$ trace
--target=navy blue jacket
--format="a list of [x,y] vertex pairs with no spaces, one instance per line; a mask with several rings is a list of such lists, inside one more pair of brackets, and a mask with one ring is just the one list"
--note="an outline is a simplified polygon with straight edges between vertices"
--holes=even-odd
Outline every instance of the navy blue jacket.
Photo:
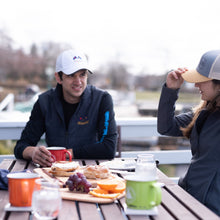
[[[183,178],[180,178],[179,185],[217,214],[220,215],[220,144],[220,109],[210,114],[204,121],[207,111],[203,110],[197,119],[192,131],[190,138],[192,157],[188,170]],[[186,127],[190,122],[193,116],[192,112],[180,114],[181,115],[174,116],[175,104],[178,97],[178,90],[173,90],[163,86],[158,109],[158,131],[160,134],[172,136],[183,136],[180,127]]]
[[24,149],[28,146],[36,146],[42,135],[45,133],[47,146],[62,146],[73,150],[74,158],[79,158],[84,159],[88,158],[93,159],[111,159],[115,157],[117,135],[115,117],[114,119],[113,103],[110,94],[93,86],[88,85],[83,94],[76,110],[69,122],[68,128],[66,128],[61,98],[62,94],[62,86],[57,85],[56,89],[51,89],[40,95],[32,110],[30,118],[22,133],[20,140],[16,144],[14,151],[16,158],[23,158],[22,154]]

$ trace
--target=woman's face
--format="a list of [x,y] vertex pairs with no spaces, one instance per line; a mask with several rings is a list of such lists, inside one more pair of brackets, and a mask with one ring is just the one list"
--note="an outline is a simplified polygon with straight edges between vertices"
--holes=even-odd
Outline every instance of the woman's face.
[[199,90],[201,95],[201,99],[205,101],[210,101],[214,99],[219,92],[220,88],[219,89],[219,85],[215,85],[212,81],[207,81],[205,82],[195,83],[195,87],[198,87]]

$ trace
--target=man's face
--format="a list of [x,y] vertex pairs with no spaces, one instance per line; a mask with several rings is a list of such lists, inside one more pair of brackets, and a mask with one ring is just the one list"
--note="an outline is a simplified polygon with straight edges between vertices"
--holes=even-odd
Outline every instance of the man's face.
[[62,80],[57,79],[57,77],[56,76],[57,82],[61,84],[63,88],[63,93],[65,101],[69,102],[67,103],[73,103],[71,104],[78,103],[79,101],[81,96],[85,89],[87,85],[88,71],[86,70],[79,70],[79,71],[73,74],[69,75],[63,74],[62,79]]

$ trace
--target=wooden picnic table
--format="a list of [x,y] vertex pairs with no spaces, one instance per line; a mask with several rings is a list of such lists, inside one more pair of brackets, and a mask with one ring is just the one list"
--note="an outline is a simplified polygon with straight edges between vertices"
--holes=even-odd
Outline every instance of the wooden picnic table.
[[[148,215],[126,215],[124,210],[125,198],[119,199],[111,203],[105,204],[100,204],[67,200],[62,200],[62,209],[59,214],[58,219],[61,220],[77,219],[88,220],[104,219],[109,220],[127,220],[144,220],[148,219],[157,220],[165,220],[178,219],[182,220],[201,219],[207,219],[211,220],[218,219],[220,218],[211,211],[185,191],[177,185],[170,179],[158,169],[158,181],[166,185],[162,188],[162,203],[158,207],[158,215],[146,216]],[[26,211],[5,211],[5,205],[9,203],[8,196],[8,190],[0,190],[0,219],[9,220],[14,220],[12,219],[20,220],[31,219],[35,220],[36,218],[30,212]],[[4,159],[0,165],[0,169],[7,169],[11,172],[16,171],[21,171],[25,169],[33,170],[36,168],[34,164],[23,160]],[[81,165],[98,164],[104,161],[96,160],[80,160]],[[125,160],[120,158],[116,158],[119,160]],[[122,174],[117,174],[122,177]]]

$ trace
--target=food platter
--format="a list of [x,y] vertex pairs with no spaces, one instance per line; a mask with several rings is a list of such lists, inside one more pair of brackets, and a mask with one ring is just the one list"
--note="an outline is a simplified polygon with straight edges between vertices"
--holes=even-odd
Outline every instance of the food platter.
[[[68,177],[54,177],[50,172],[50,168],[37,168],[33,170],[46,180],[53,182],[52,181],[56,180],[59,181],[60,186],[60,190],[62,198],[62,199],[78,201],[88,202],[104,204],[105,203],[111,203],[115,201],[115,199],[105,198],[101,198],[95,197],[89,194],[85,193],[76,192],[68,191],[70,190],[66,187],[65,186],[65,182],[67,181]],[[96,187],[97,185],[97,181],[101,180],[99,179],[87,179],[92,185],[92,187]],[[125,180],[113,174],[110,174],[109,179],[113,178],[117,178],[123,181]],[[122,198],[125,196],[125,192],[123,192],[116,198],[118,199]],[[79,169],[75,171],[78,172],[82,172],[82,169]]]

